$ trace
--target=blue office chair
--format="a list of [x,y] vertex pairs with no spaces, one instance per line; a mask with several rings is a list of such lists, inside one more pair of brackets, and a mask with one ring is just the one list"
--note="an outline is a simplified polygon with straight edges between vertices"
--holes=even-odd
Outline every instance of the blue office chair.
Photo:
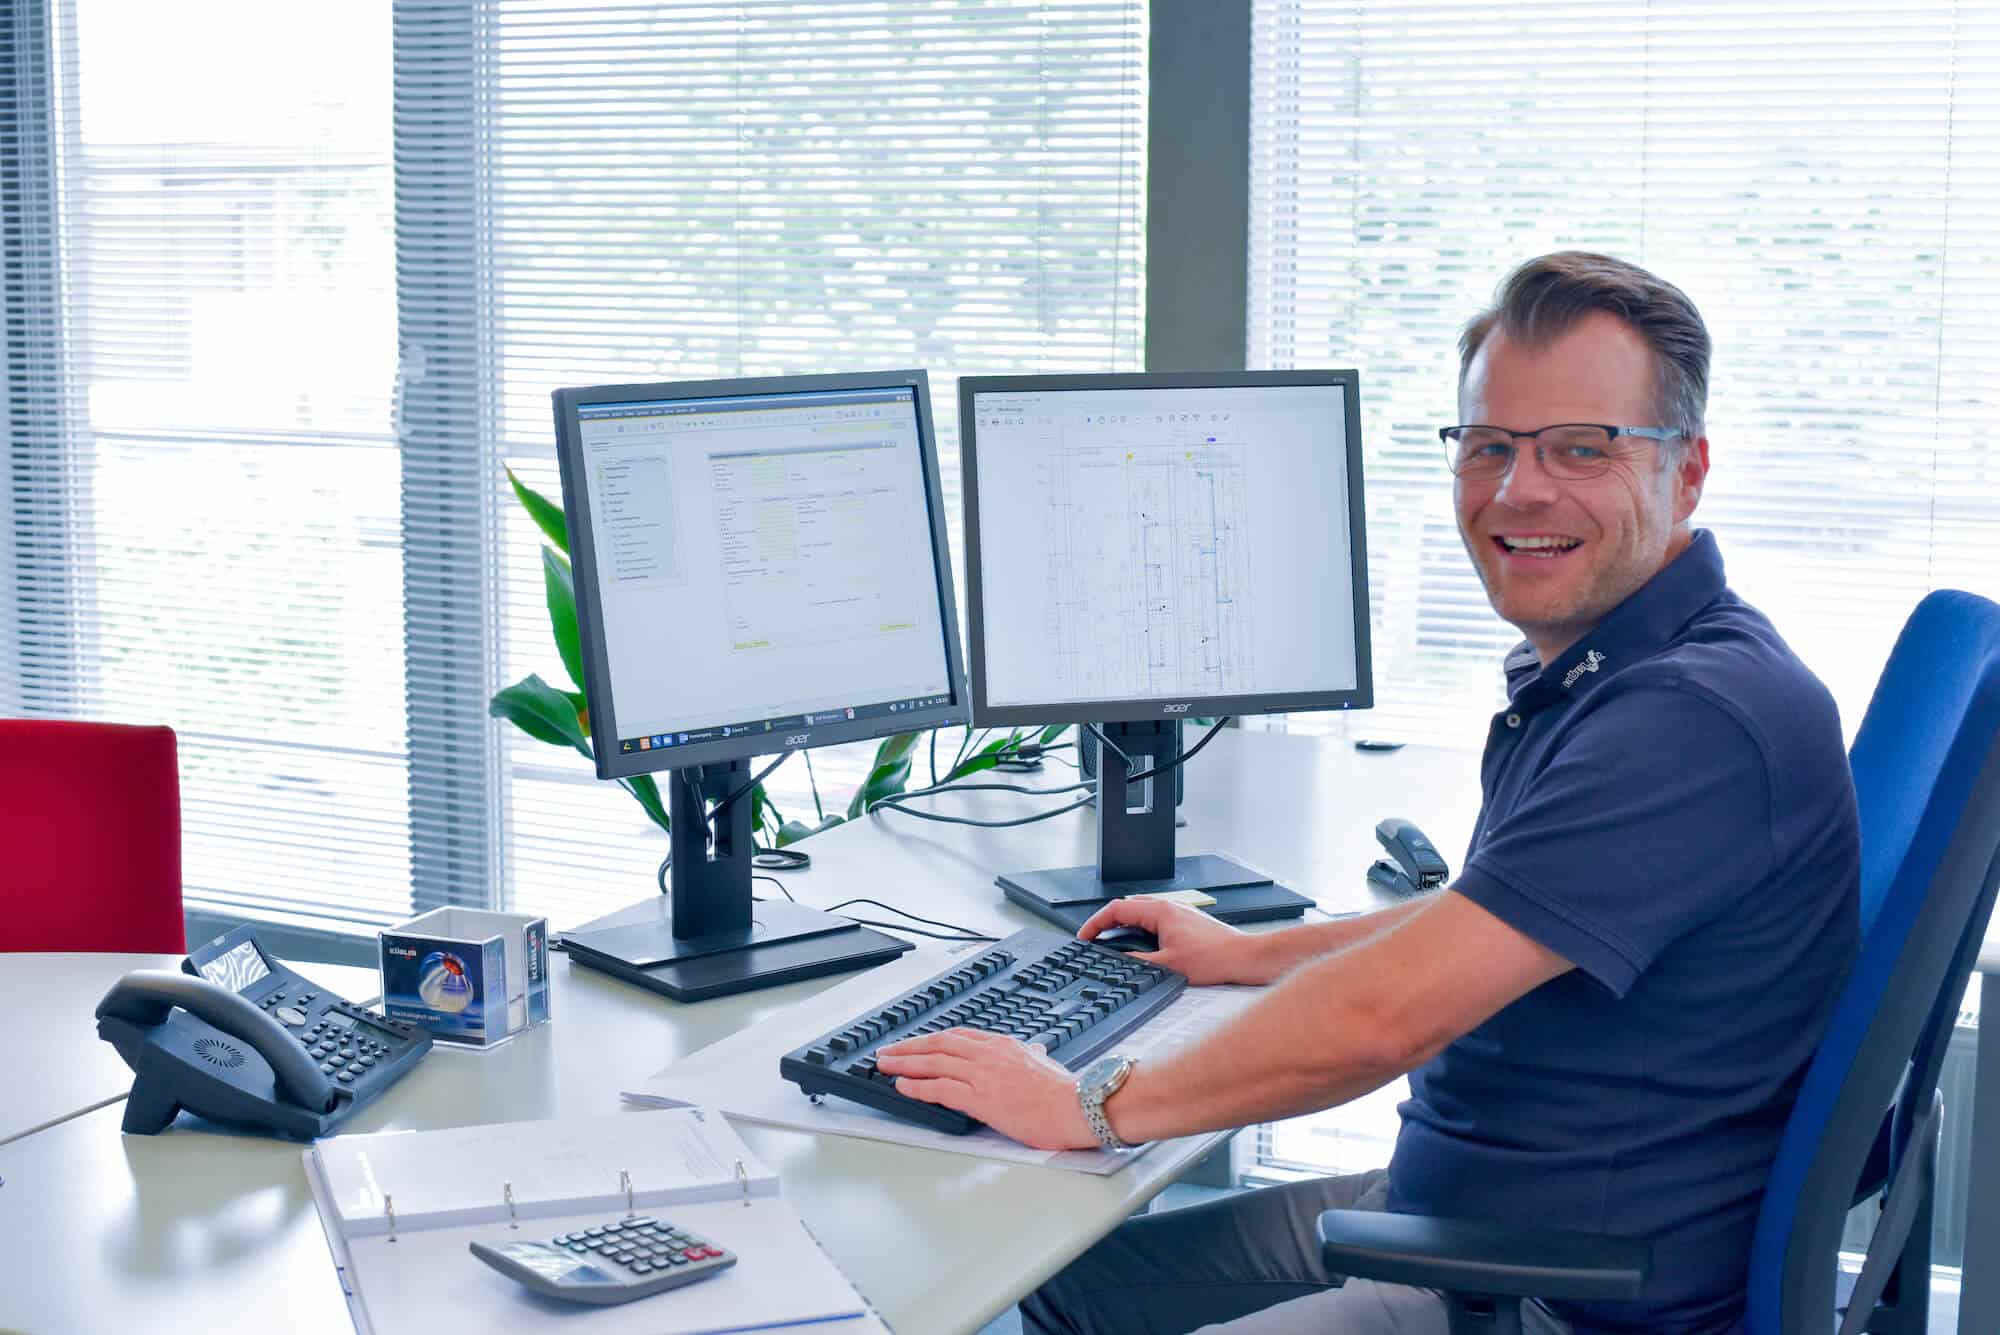
[[[1974,595],[1942,590],[1921,601],[1896,643],[1850,753],[1861,825],[1861,951],[1802,1084],[1770,1174],[1749,1261],[1745,1335],[1872,1331],[1884,1335],[1924,1335],[1928,1316],[1931,1222],[1941,1110],[1937,1080],[1957,1008],[2000,886],[2000,606]],[[1327,1211],[1318,1220],[1323,1253],[1330,1272],[1445,1290],[1454,1335],[1518,1333],[1522,1298],[1581,1301],[1637,1298],[1643,1291],[1650,1258],[1644,1242],[1379,1212]],[[1838,1253],[1850,1205],[1879,1197],[1881,1209],[1863,1268],[1843,1312],[1837,1305]]]

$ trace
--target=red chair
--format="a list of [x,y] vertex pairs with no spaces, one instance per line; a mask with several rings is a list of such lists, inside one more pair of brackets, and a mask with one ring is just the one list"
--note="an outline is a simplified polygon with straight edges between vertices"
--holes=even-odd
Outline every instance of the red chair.
[[0,720],[0,951],[98,951],[184,954],[176,734],[169,728],[39,720]]

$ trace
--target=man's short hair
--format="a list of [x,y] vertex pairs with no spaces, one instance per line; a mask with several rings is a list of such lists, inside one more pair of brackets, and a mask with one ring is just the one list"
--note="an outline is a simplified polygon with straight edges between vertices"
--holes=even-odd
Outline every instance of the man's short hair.
[[1496,325],[1512,340],[1533,347],[1563,336],[1581,317],[1598,310],[1612,314],[1633,328],[1654,351],[1658,424],[1674,427],[1694,438],[1703,435],[1712,343],[1698,310],[1682,290],[1629,262],[1595,253],[1565,250],[1524,262],[1499,285],[1494,305],[1469,321],[1460,338],[1460,386],[1477,351]]

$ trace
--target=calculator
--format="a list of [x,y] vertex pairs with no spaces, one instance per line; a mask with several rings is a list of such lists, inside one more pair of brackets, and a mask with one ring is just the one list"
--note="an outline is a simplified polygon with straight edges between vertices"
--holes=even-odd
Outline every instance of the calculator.
[[471,1242],[468,1249],[483,1262],[538,1293],[560,1300],[598,1305],[622,1303],[709,1278],[736,1264],[736,1255],[695,1234],[650,1217],[636,1216],[538,1241]]

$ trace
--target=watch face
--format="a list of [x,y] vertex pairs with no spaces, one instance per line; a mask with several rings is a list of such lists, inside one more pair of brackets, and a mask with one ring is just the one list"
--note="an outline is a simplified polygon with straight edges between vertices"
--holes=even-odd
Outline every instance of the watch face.
[[1112,1089],[1129,1063],[1127,1058],[1119,1055],[1102,1057],[1085,1068],[1078,1080],[1078,1088],[1083,1094],[1092,1095]]

